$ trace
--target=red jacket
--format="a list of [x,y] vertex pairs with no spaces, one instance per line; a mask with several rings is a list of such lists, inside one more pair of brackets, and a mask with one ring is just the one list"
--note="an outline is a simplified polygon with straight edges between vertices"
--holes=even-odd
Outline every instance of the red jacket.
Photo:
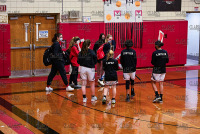
[[[70,60],[71,60],[71,64],[72,64],[72,66],[76,66],[76,67],[79,67],[79,64],[77,63],[77,60],[78,60],[78,54],[79,54],[79,50],[78,50],[78,47],[77,44],[75,44],[76,46],[72,46],[72,48],[71,48],[71,52],[70,52]],[[77,46],[77,47],[76,46]]]

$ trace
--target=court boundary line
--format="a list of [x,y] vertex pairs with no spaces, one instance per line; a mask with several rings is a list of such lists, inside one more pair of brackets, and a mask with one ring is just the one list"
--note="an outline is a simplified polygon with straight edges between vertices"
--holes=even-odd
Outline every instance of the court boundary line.
[[[28,123],[32,126],[37,129],[43,133],[49,132],[50,133],[59,134],[58,132],[53,129],[49,127],[45,124],[36,119],[29,114],[25,112],[21,109],[14,105],[9,102],[1,97],[0,98],[0,105],[12,113],[17,116],[21,119]],[[26,116],[28,116],[28,121],[26,120],[27,118]],[[29,130],[31,131],[30,128]],[[37,128],[38,127],[40,128]]]
[[[156,123],[165,125],[176,126],[174,127],[179,127],[179,125],[168,124],[164,123],[154,122],[141,119],[138,119],[137,117],[137,119],[133,117],[129,117],[125,116],[112,113],[108,113],[108,112],[96,109],[88,106],[84,106],[84,105],[77,102],[75,102],[61,95],[54,92],[51,92],[59,96],[72,102],[73,103],[77,104],[84,107],[88,108],[92,110],[99,111],[99,112],[108,114],[116,116],[121,117],[132,119],[138,120],[151,123]],[[199,128],[193,127],[184,127],[187,128],[200,129],[200,126]]]
[[[29,93],[42,92],[46,92],[46,90],[44,89],[42,90],[30,91],[16,92],[8,93],[4,93],[0,94],[0,96],[6,95],[17,94]],[[166,82],[166,83],[170,81],[172,81],[185,80],[186,78],[182,78],[178,79],[171,79],[163,81]],[[151,83],[151,81],[142,81],[138,82],[135,82],[135,84],[147,83]],[[171,84],[184,88],[186,88],[186,87],[172,83],[168,83]],[[121,85],[125,85],[125,83],[119,83],[115,86]],[[65,88],[63,89],[64,88],[57,89],[59,88],[53,90],[59,91],[57,90],[65,90]],[[200,77],[195,77],[193,78],[187,78],[188,79],[195,79],[196,78],[200,79]],[[100,87],[98,85],[94,87]],[[78,89],[76,90],[80,90],[82,89]]]

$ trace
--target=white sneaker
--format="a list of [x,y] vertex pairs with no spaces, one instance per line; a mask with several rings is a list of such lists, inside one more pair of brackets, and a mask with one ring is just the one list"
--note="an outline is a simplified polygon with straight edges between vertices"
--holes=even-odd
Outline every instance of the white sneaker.
[[95,96],[91,98],[91,101],[97,101],[97,97]]
[[49,87],[46,87],[46,91],[53,91],[53,88]]
[[74,88],[70,87],[72,86],[67,86],[69,87],[66,87],[66,91],[74,91]]
[[83,98],[83,103],[86,103],[87,102],[87,98]]
[[102,79],[102,81],[98,79],[98,83],[102,86],[104,86],[105,85],[103,81]]

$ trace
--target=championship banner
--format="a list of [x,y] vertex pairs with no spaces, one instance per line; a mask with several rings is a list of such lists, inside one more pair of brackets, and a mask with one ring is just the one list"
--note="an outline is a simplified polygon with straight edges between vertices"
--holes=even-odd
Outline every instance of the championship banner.
[[122,22],[142,22],[142,8],[141,1],[139,0],[104,0],[104,21],[105,23]]

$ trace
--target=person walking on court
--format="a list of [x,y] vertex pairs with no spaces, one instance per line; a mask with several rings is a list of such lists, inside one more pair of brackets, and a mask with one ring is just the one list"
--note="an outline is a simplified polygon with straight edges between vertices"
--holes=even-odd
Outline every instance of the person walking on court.
[[83,103],[87,103],[86,92],[87,79],[88,79],[90,83],[91,93],[92,93],[91,102],[96,101],[97,99],[97,97],[95,95],[95,65],[97,62],[97,57],[94,51],[90,49],[89,49],[91,45],[91,41],[89,40],[85,40],[82,47],[81,51],[78,56],[78,62],[80,65],[80,75],[82,83],[82,89],[83,99]]
[[118,82],[117,72],[118,68],[118,62],[117,60],[113,58],[114,54],[114,53],[111,49],[107,54],[106,59],[104,59],[103,64],[103,68],[105,72],[105,80],[104,95],[102,100],[102,104],[105,104],[106,102],[106,97],[108,93],[109,88],[111,85],[112,89],[112,98],[111,103],[114,104],[116,103],[115,96],[116,98],[116,85]]
[[[166,63],[170,62],[169,61],[168,55],[167,51],[161,48],[164,44],[162,42],[158,41],[155,42],[155,47],[156,51],[153,52],[152,57],[151,64],[154,65],[152,74],[151,79],[152,86],[154,91],[155,91],[155,100],[154,98],[153,103],[158,102],[162,103],[163,101],[163,84],[166,73]],[[156,85],[156,82],[159,82],[160,90],[160,94],[159,96],[158,91]]]
[[63,52],[59,43],[60,40],[61,42],[63,38],[62,34],[58,33],[56,33],[53,38],[52,40],[53,44],[51,47],[52,53],[53,54],[52,59],[52,64],[51,71],[48,77],[46,91],[51,91],[54,89],[50,87],[51,84],[53,79],[55,76],[58,70],[60,74],[64,83],[66,86],[66,91],[72,91],[75,89],[68,86],[68,82],[65,69],[64,65],[65,63],[63,58],[64,52]]
[[129,102],[130,102],[130,91],[129,86],[131,81],[131,97],[132,99],[135,95],[134,87],[134,83],[136,71],[137,60],[136,51],[131,48],[133,45],[133,44],[132,40],[128,40],[126,41],[125,42],[126,49],[122,50],[121,52],[121,56],[120,61],[123,68],[123,76],[125,81],[126,79],[126,101]]

